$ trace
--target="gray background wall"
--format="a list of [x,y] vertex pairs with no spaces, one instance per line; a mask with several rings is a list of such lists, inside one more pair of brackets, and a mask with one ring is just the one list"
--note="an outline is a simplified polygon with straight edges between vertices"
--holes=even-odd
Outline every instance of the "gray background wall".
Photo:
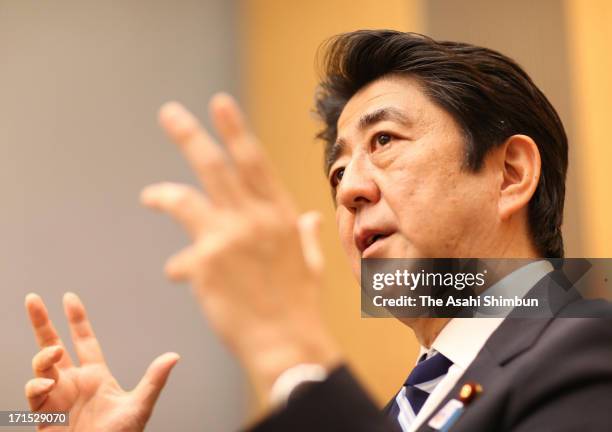
[[61,307],[61,296],[64,291],[76,291],[85,302],[112,371],[124,388],[133,388],[154,356],[173,349],[183,357],[173,372],[147,429],[152,431],[189,430],[223,431],[236,429],[244,417],[247,394],[237,364],[213,336],[186,286],[167,284],[161,271],[164,260],[188,241],[172,221],[138,206],[138,192],[148,183],[161,180],[194,181],[185,163],[156,125],[156,112],[161,103],[173,98],[184,102],[204,118],[207,100],[214,90],[237,91],[236,24],[233,2],[219,0],[143,1],[67,1],[57,2],[0,0],[0,290],[0,409],[26,409],[22,386],[31,375],[30,359],[37,350],[23,309],[23,298],[30,290],[42,294],[65,341],[69,337]]

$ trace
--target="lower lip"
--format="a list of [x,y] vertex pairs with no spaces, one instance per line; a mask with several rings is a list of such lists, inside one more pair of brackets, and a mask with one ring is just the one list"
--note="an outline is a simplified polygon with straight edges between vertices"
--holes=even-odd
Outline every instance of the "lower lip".
[[363,259],[373,257],[371,256],[377,253],[384,244],[385,242],[392,234],[378,240],[369,246],[362,252],[361,257]]

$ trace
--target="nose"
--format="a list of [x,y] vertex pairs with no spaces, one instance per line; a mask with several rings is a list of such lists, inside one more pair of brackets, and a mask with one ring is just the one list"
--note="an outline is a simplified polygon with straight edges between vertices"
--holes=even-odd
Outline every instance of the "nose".
[[380,198],[380,191],[373,177],[373,167],[365,160],[359,159],[355,159],[345,167],[342,178],[337,189],[337,199],[338,205],[346,207],[350,211],[354,213],[364,205],[376,203]]

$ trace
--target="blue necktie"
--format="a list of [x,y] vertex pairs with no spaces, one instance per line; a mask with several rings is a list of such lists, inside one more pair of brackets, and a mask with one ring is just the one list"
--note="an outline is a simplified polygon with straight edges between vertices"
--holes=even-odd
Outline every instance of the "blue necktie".
[[426,400],[435,387],[443,378],[452,364],[450,360],[440,353],[436,353],[432,356],[426,359],[426,354],[423,354],[405,382],[403,387],[396,397],[394,403],[389,412],[389,416],[395,421],[398,421],[403,430],[406,430],[412,423],[424,404]]

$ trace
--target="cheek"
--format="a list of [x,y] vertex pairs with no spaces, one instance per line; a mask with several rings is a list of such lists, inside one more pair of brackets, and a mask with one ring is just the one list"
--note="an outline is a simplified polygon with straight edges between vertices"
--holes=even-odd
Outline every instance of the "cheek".
[[429,219],[428,214],[432,209],[430,204],[437,194],[434,180],[428,175],[416,175],[416,172],[424,172],[417,170],[399,169],[388,173],[385,179],[379,182],[381,191],[384,198],[394,215],[400,225],[406,223],[411,224],[418,220],[425,219]]
[[427,160],[419,164],[419,169],[410,170],[406,169],[394,171],[388,176],[385,188],[385,198],[397,218],[400,230],[413,247],[426,256],[431,256],[436,251],[449,248],[453,249],[458,237],[460,237],[463,228],[459,222],[465,212],[469,212],[466,207],[475,204],[467,192],[475,192],[466,185],[462,174],[452,169],[443,169],[444,163]]

